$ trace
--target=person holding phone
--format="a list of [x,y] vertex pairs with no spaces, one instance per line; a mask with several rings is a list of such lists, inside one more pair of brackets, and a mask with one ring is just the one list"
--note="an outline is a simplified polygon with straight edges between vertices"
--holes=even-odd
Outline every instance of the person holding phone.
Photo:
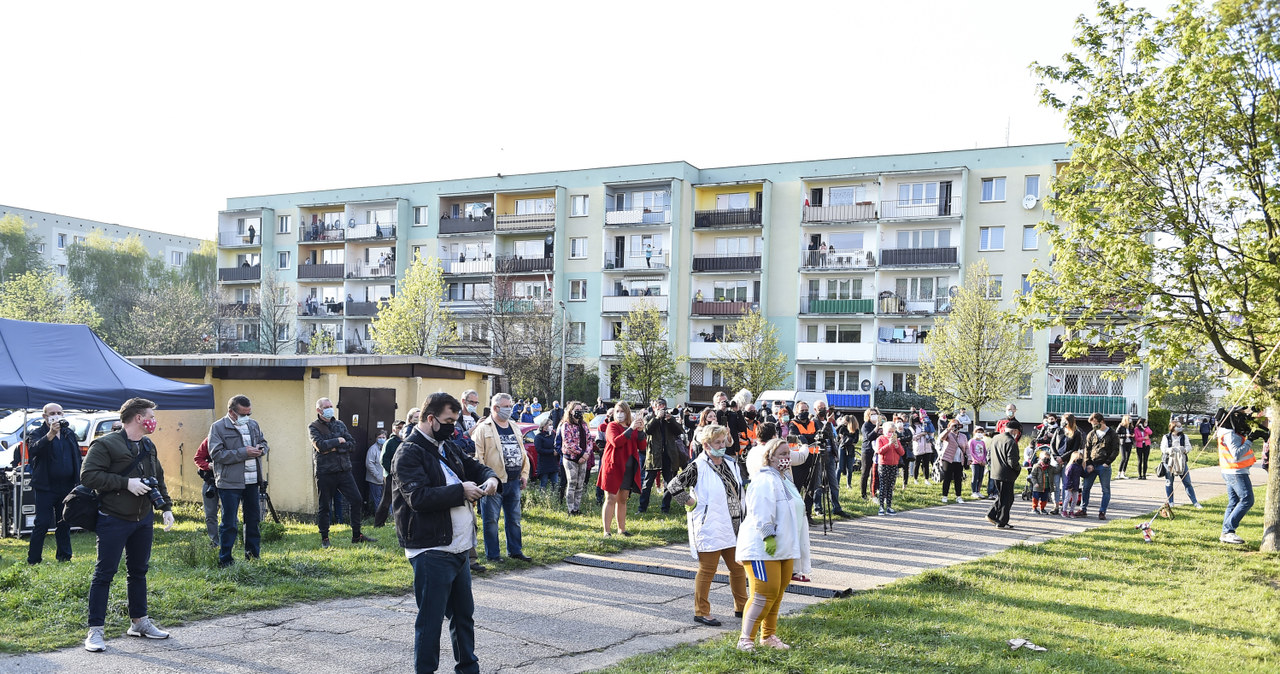
[[238,512],[243,506],[245,527],[244,540],[246,561],[260,557],[260,538],[259,525],[261,520],[260,487],[266,482],[259,459],[267,453],[268,445],[257,423],[250,418],[252,411],[250,399],[243,395],[235,395],[228,402],[227,415],[212,424],[209,433],[209,453],[221,507],[219,567],[228,567],[234,562],[231,552],[238,535]]

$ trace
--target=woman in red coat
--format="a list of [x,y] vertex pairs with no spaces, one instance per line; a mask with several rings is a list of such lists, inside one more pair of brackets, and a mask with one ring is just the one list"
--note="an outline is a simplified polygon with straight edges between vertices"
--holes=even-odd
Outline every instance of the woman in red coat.
[[603,532],[606,537],[612,535],[612,520],[616,517],[620,533],[625,536],[631,535],[625,527],[628,498],[631,491],[640,489],[640,454],[645,451],[647,442],[643,428],[643,419],[638,416],[633,419],[629,406],[624,402],[618,402],[610,413],[611,419],[604,427],[606,441],[597,482],[606,495],[602,511]]

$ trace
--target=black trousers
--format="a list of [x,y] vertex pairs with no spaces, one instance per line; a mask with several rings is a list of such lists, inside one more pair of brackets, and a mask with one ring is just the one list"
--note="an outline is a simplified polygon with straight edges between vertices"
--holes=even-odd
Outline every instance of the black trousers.
[[1002,526],[1007,526],[1009,521],[1011,509],[1013,505],[1016,480],[995,480],[996,490],[995,501],[987,516]]
[[1151,451],[1151,446],[1136,448],[1139,477],[1141,479],[1145,479],[1146,475]]
[[868,498],[868,489],[870,480],[875,471],[874,456],[874,450],[863,449],[862,453],[861,462],[861,494],[863,499]]
[[353,475],[349,470],[336,473],[321,474],[316,477],[319,491],[319,507],[317,515],[317,525],[322,538],[328,538],[331,518],[330,505],[334,491],[341,494],[349,507],[353,539],[361,536],[362,506],[362,499]]
[[55,529],[56,557],[59,561],[68,561],[73,557],[70,536],[70,525],[60,519],[62,503],[69,492],[74,488],[74,484],[54,484],[51,490],[34,490],[36,513],[29,541],[28,556],[28,563],[34,564],[42,562],[44,544],[49,529]]

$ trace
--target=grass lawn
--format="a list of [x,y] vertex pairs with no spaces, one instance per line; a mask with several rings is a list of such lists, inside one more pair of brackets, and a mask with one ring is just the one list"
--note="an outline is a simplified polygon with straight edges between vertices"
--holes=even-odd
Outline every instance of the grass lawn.
[[[1217,543],[1225,497],[1210,501],[1204,511],[1178,507],[1176,520],[1156,520],[1155,544],[1144,544],[1132,521],[1121,521],[1040,545],[1015,547],[984,559],[898,581],[884,588],[817,605],[780,621],[779,636],[794,647],[789,653],[762,649],[750,654],[735,650],[736,635],[630,659],[607,671],[631,674],[655,672],[886,672],[961,671],[1094,672],[1280,672],[1280,557],[1256,552],[1261,529],[1261,499],[1240,528],[1250,543],[1240,548]],[[1042,653],[1010,650],[1005,640],[1024,637],[1049,650]]]

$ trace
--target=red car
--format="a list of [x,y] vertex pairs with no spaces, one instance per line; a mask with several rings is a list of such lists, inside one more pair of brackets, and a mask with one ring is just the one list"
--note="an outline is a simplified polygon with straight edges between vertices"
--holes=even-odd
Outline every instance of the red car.
[[534,436],[538,431],[538,425],[531,423],[519,423],[518,427],[524,446],[530,466],[530,480],[536,473],[536,468],[538,464],[538,458],[534,443]]

